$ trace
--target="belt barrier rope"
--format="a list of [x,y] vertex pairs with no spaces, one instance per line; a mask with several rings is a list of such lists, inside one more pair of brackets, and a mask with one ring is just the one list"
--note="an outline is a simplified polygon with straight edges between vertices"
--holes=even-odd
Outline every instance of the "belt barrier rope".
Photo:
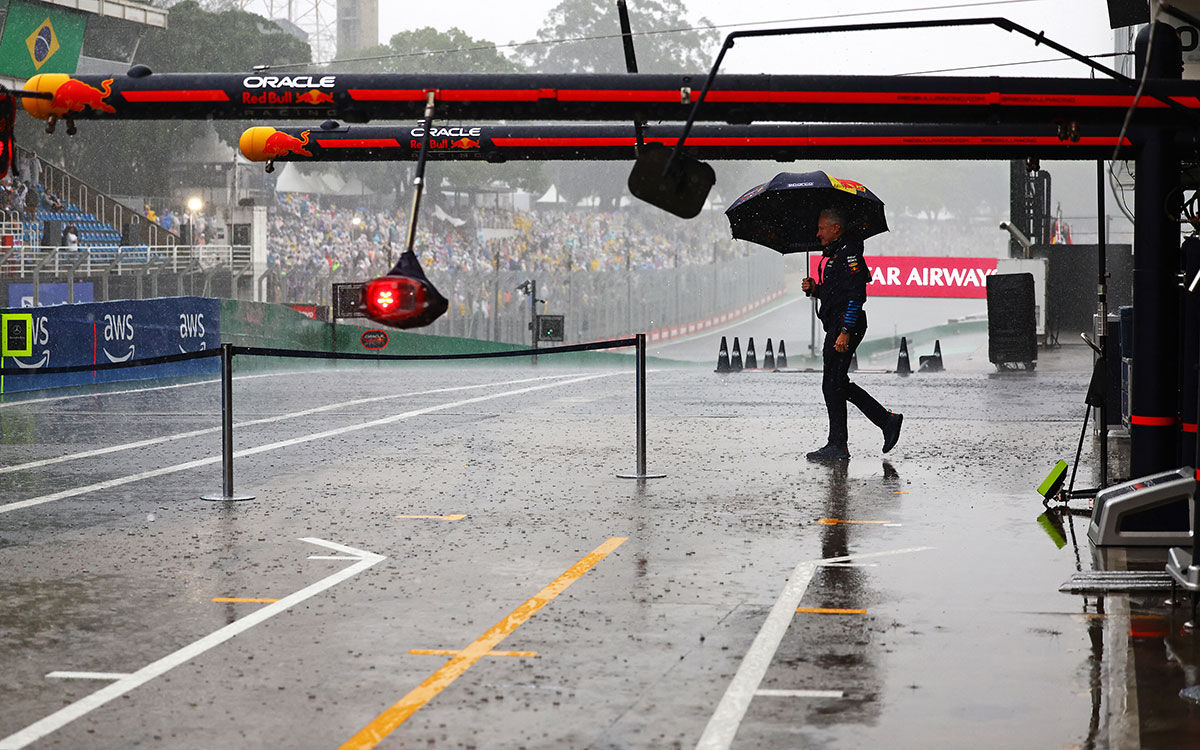
[[346,353],[233,346],[232,350],[234,354],[243,354],[297,358],[324,359],[339,359],[379,361],[418,361],[441,360],[481,359],[569,353],[636,346],[637,338],[630,338],[617,340],[532,349],[490,352],[453,354],[400,355],[381,355],[362,353]]
[[54,374],[99,371],[172,363],[221,356],[221,349],[207,350],[117,362],[97,363],[78,365],[28,368],[10,367],[0,368],[0,374],[5,376],[39,374]]
[[[617,340],[542,348],[492,352],[449,354],[395,355],[342,352],[332,352],[234,346],[230,348],[234,355],[268,356],[292,358],[361,360],[372,361],[424,361],[498,358],[571,353],[629,347],[637,344],[636,337]],[[221,356],[222,349],[208,350],[118,362],[65,366],[26,368],[0,367],[0,375],[56,374],[98,371],[164,364]]]

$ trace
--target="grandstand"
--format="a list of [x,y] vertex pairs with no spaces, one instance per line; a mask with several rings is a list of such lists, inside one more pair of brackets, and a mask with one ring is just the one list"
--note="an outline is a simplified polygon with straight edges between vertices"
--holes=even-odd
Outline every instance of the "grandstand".
[[[84,211],[72,202],[59,209],[39,209],[32,221],[22,221],[26,245],[53,244],[57,241],[46,227],[58,225],[64,226],[71,225],[75,227],[80,247],[102,247],[119,248],[122,240],[121,233],[110,224],[100,221],[94,214]],[[49,197],[43,188],[36,186],[35,188],[46,201]]]

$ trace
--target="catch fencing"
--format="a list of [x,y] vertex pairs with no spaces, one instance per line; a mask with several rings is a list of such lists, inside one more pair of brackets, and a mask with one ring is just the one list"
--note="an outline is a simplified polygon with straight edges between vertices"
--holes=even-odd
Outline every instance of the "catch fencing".
[[[538,315],[563,315],[566,343],[605,339],[700,320],[718,313],[735,310],[785,289],[783,256],[763,251],[744,257],[703,264],[688,264],[675,268],[614,270],[530,271],[509,270],[441,271],[427,269],[433,282],[450,303],[446,314],[423,332],[441,335],[519,344],[530,341],[530,299],[516,287],[530,278],[537,281]],[[330,305],[332,284],[363,280],[362,274],[339,270],[331,273],[294,271],[286,275],[268,273],[263,300]]]
[[[784,262],[781,255],[764,251],[711,263],[687,263],[674,268],[631,268],[618,270],[426,270],[450,304],[446,314],[422,332],[440,335],[518,344],[529,342],[530,300],[516,288],[526,280],[538,281],[538,315],[563,315],[566,343],[605,339],[682,324],[741,308],[785,289]],[[18,244],[0,248],[0,285],[22,284],[22,301],[4,298],[0,302],[18,305],[184,296],[204,296],[294,304],[330,305],[332,284],[364,281],[373,274],[345,267],[329,271],[327,264],[283,273],[273,269],[256,275],[250,246],[180,245],[69,248]]]

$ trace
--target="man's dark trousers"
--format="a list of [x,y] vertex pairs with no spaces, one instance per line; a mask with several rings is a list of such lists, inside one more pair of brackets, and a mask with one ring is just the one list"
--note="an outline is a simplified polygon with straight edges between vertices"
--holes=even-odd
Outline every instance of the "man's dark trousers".
[[869,420],[882,429],[890,413],[863,389],[850,381],[848,375],[850,363],[854,353],[866,332],[865,320],[856,329],[849,333],[849,347],[845,353],[838,352],[834,346],[840,332],[836,329],[827,332],[823,347],[823,392],[829,416],[829,429],[828,444],[845,447],[848,441],[847,414],[847,401],[854,404]]

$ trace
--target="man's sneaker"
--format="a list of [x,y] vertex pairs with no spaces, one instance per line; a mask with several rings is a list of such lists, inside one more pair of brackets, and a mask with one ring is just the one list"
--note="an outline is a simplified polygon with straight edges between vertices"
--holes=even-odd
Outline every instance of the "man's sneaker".
[[882,429],[884,438],[883,452],[888,453],[897,443],[900,435],[903,419],[903,415],[898,413],[894,413],[889,415]]
[[850,455],[845,447],[828,444],[819,449],[806,454],[807,459],[811,461],[835,461],[848,460]]

